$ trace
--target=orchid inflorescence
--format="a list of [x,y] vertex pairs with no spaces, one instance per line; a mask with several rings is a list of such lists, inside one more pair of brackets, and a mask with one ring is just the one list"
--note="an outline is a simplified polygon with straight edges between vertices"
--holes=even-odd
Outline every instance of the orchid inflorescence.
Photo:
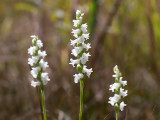
[[127,95],[128,91],[129,90],[125,90],[121,87],[124,86],[128,85],[127,84],[127,81],[123,81],[122,79],[123,79],[121,72],[119,70],[117,65],[116,65],[113,70],[115,74],[113,76],[115,79],[115,83],[111,85],[110,86],[109,90],[112,90],[110,91],[115,92],[114,96],[109,98],[109,102],[107,103],[109,103],[113,106],[114,106],[116,111],[119,111],[119,108],[122,112],[123,110],[126,105],[122,100],[122,96],[123,98],[126,97],[128,94]]
[[77,83],[78,83],[80,79],[83,79],[85,74],[86,74],[89,78],[92,72],[93,72],[91,67],[89,70],[86,65],[85,65],[88,60],[89,56],[91,56],[88,51],[91,47],[91,44],[89,43],[85,43],[85,41],[89,39],[89,33],[87,33],[87,24],[82,24],[82,21],[84,13],[80,13],[82,12],[79,10],[77,10],[76,13],[76,20],[73,20],[74,26],[75,28],[76,26],[76,29],[72,29],[73,36],[77,39],[73,40],[71,40],[71,45],[75,48],[71,50],[73,51],[72,52],[71,54],[75,56],[78,59],[72,59],[71,57],[69,65],[70,63],[74,68],[76,64],[77,70],[79,73],[80,74],[75,74],[74,77],[74,82]]
[[32,45],[28,50],[28,54],[29,54],[33,57],[29,58],[28,59],[28,63],[32,68],[31,72],[30,72],[34,79],[36,79],[36,81],[32,80],[31,82],[31,86],[35,87],[37,86],[46,85],[50,79],[49,80],[48,73],[43,71],[48,67],[49,67],[48,64],[48,62],[45,62],[44,59],[45,58],[47,54],[46,55],[46,51],[41,51],[41,49],[43,46],[43,44],[41,40],[39,40],[39,38],[37,36],[33,35],[31,36],[32,40]]
[[[84,12],[83,14],[80,10],[76,10],[76,20],[73,20],[73,25],[76,29],[72,29],[73,36],[75,37],[75,40],[70,40],[73,47],[71,54],[76,58],[74,59],[70,58],[70,64],[77,69],[78,73],[74,75],[74,82],[77,83],[80,81],[80,107],[79,120],[82,120],[83,102],[83,95],[84,81],[85,75],[89,77],[93,71],[92,72],[92,68],[88,69],[86,65],[87,62],[89,58],[90,54],[88,51],[91,47],[91,44],[86,42],[89,38],[89,33],[87,33],[87,23],[82,23]],[[41,90],[38,92],[41,94],[40,101],[42,101],[42,107],[41,105],[42,113],[42,119],[47,120],[46,112],[45,107],[45,102],[44,85],[46,85],[50,79],[47,72],[45,72],[45,69],[49,67],[47,62],[44,61],[44,60],[46,56],[46,51],[42,51],[41,49],[43,46],[43,44],[41,40],[39,40],[38,36],[33,35],[31,36],[32,40],[32,45],[28,50],[28,54],[31,55],[31,58],[28,58],[28,63],[31,67],[31,71],[30,72],[33,77],[34,79],[36,79],[31,81],[31,86],[35,87],[39,85]],[[126,105],[122,100],[122,96],[123,98],[127,96],[128,90],[124,90],[122,87],[127,85],[127,81],[124,81],[121,73],[119,70],[117,65],[116,65],[113,70],[115,74],[113,76],[115,79],[115,83],[111,84],[109,90],[110,90],[115,93],[113,97],[109,97],[109,99],[108,103],[109,103],[113,106],[114,106],[116,113],[116,120],[118,120],[118,114],[119,110],[123,111]]]

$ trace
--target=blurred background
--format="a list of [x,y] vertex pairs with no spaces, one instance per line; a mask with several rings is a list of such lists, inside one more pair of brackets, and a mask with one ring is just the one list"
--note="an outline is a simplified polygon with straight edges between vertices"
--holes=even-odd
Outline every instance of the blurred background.
[[78,9],[85,13],[84,18],[84,22],[88,23],[88,29],[90,33],[90,41],[92,45],[90,52],[92,56],[87,64],[88,66],[93,68],[94,71],[90,78],[85,80],[84,109],[84,116],[83,120],[115,120],[114,108],[108,103],[108,98],[114,94],[109,91],[109,85],[114,82],[114,78],[112,78],[113,71],[113,67],[117,64],[124,77],[128,82],[127,88],[130,94],[124,100],[127,106],[123,112],[120,112],[120,120],[160,120],[160,53],[160,0],[22,0],[0,0],[0,120],[40,120],[41,116],[39,102],[36,88],[31,87],[30,82],[33,79],[30,74],[30,69],[28,63],[28,55],[27,50],[31,45],[31,40],[30,35],[35,34],[43,41],[45,51],[46,49],[48,55],[46,59],[49,63],[50,68],[48,70],[51,81],[45,86],[46,96],[46,104],[48,120],[78,120],[79,108],[79,84],[74,84],[73,76],[76,72],[75,68],[68,64],[71,56],[71,52],[70,39],[74,39],[71,33],[73,26],[72,20],[75,19],[75,11]]

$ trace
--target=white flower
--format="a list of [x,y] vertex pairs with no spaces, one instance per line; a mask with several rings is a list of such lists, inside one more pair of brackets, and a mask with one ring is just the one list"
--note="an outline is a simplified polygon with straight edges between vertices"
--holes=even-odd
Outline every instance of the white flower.
[[85,39],[83,36],[79,36],[77,39],[77,42],[80,43],[84,43]]
[[41,75],[42,81],[46,82],[50,81],[49,76],[48,78],[48,73],[42,73]]
[[32,80],[31,82],[31,86],[36,87],[36,86],[40,86],[40,82],[38,81],[36,81],[36,82]]
[[120,88],[120,95],[124,97],[128,95],[128,93],[127,95],[128,91],[123,89],[124,88]]
[[81,20],[73,20],[74,26],[75,27],[79,26],[77,25],[81,23]]
[[91,44],[89,43],[85,44],[83,44],[83,49],[84,47],[87,51],[91,48]]
[[87,60],[88,62],[88,57],[91,56],[89,53],[83,53],[81,58],[80,59],[82,64],[86,64]]
[[28,50],[28,54],[33,55],[37,49],[37,46],[32,46],[34,47],[30,47]]
[[71,41],[71,45],[74,46],[75,46],[78,40],[76,39],[74,40],[69,40]]
[[127,84],[127,81],[123,81],[123,79],[122,81],[123,77],[120,77],[120,81],[119,82],[124,86],[128,85]]
[[48,67],[49,67],[48,64],[48,62],[45,62],[42,58],[39,63],[41,68],[44,70],[45,69]]
[[115,83],[111,85],[110,86],[109,91],[110,89],[113,93],[114,91],[114,90],[118,89],[120,87],[120,83]]
[[113,97],[109,97],[109,99],[108,103],[110,103],[113,107],[115,103],[112,99],[113,99]]
[[37,37],[34,35],[29,36],[32,38],[32,43],[34,43],[35,42]]
[[76,30],[72,29],[73,36],[77,38],[79,33],[82,31],[79,29],[74,29]]
[[109,98],[110,101],[107,103],[110,103],[113,107],[114,105],[114,104],[118,102],[120,99],[121,98],[120,95],[115,94],[114,96]]
[[81,25],[81,29],[83,32],[84,33],[88,32],[87,31],[87,24],[86,23]]
[[70,63],[74,68],[75,66],[75,64],[79,64],[80,62],[80,60],[79,59],[73,60],[71,57],[70,61],[69,65]]
[[33,77],[33,78],[37,78],[38,72],[40,71],[40,67],[34,67],[36,68],[32,68],[31,73]]
[[38,50],[38,55],[43,58],[47,55],[46,52],[47,51],[44,51]]
[[32,66],[34,65],[34,60],[33,62],[32,58],[29,58],[28,60],[28,64]]
[[119,70],[117,65],[116,65],[113,70],[115,74],[116,75],[113,75],[111,76],[117,78],[121,76],[121,74]]
[[120,103],[120,110],[123,111],[123,110],[126,105],[123,101]]
[[76,57],[77,57],[79,53],[84,49],[80,46],[81,47],[74,47],[74,49],[73,49],[71,54],[75,56]]
[[34,63],[37,63],[39,59],[39,57],[37,56],[32,56],[32,59]]
[[74,82],[76,83],[80,82],[78,81],[83,78],[83,74],[81,73],[73,75],[74,77]]
[[39,48],[43,47],[43,44],[41,40],[37,40],[37,42],[36,43]]
[[29,63],[32,67],[35,63],[38,63],[36,62],[40,59],[39,58],[38,56],[31,56],[33,57],[28,59],[28,65]]
[[81,11],[79,10],[76,11],[76,16],[80,16],[81,15]]
[[89,33],[87,34],[82,34],[82,35],[87,41],[89,38]]
[[92,69],[93,68],[87,69],[87,66],[85,64],[83,67],[83,73],[86,73],[89,78],[92,72],[93,72]]
[[114,73],[116,73],[116,74],[120,72],[117,65],[113,68]]
[[112,101],[112,99],[113,97],[110,97],[109,100],[111,100],[107,102],[110,103],[113,107],[115,103],[116,102]]

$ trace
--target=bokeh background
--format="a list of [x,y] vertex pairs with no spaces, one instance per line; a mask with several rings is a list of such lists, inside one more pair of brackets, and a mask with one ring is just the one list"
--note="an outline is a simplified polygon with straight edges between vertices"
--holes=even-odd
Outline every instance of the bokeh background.
[[40,120],[41,116],[39,102],[36,88],[31,87],[30,82],[33,79],[30,74],[30,69],[27,63],[28,55],[27,50],[31,45],[31,40],[30,35],[35,34],[44,42],[44,48],[47,52],[48,55],[46,59],[49,63],[50,68],[48,70],[51,81],[45,86],[46,96],[46,104],[48,120],[78,120],[79,106],[79,84],[75,84],[73,80],[73,75],[77,72],[72,66],[68,64],[71,56],[71,52],[70,39],[74,38],[71,33],[73,26],[72,20],[75,19],[75,13],[76,9],[80,9],[85,13],[83,21],[88,23],[88,29],[90,33],[90,41],[92,45],[90,52],[92,56],[87,64],[88,66],[93,68],[94,72],[91,76],[91,78],[85,80],[84,111],[84,116],[83,120],[115,120],[113,107],[108,102],[108,98],[114,94],[109,91],[109,85],[114,82],[114,78],[112,78],[113,71],[113,67],[117,64],[122,72],[124,79],[128,81],[127,89],[129,90],[129,94],[124,100],[127,106],[123,112],[120,112],[120,120],[160,120],[160,46],[160,0],[0,0],[0,120]]

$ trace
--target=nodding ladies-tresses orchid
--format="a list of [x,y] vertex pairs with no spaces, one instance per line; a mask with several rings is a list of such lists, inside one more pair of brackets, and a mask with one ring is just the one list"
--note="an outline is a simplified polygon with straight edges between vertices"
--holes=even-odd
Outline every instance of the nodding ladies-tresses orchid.
[[85,76],[86,74],[89,78],[92,72],[92,68],[88,69],[86,65],[85,65],[88,60],[89,56],[91,56],[88,51],[91,47],[91,44],[86,42],[89,38],[89,33],[87,33],[87,24],[82,24],[82,21],[84,13],[80,13],[82,12],[79,10],[77,10],[76,13],[76,20],[73,20],[74,26],[77,29],[72,29],[73,36],[75,37],[75,40],[71,40],[71,44],[74,48],[73,47],[71,55],[72,54],[77,59],[70,59],[70,63],[74,68],[76,64],[77,71],[80,73],[74,75],[74,82],[77,83],[80,81],[80,107],[79,116],[79,120],[82,120],[83,102],[83,96],[84,82]]
[[127,105],[122,101],[122,96],[123,98],[126,97],[128,94],[127,95],[128,91],[129,90],[125,90],[121,87],[127,85],[127,81],[123,81],[122,79],[123,79],[121,72],[119,70],[117,65],[116,65],[113,70],[115,74],[113,76],[115,79],[115,83],[111,85],[110,86],[109,90],[112,90],[110,91],[115,92],[114,96],[109,98],[109,102],[107,103],[109,103],[113,106],[115,107],[116,115],[116,120],[118,120],[118,114],[119,110],[123,111],[125,106]]
[[41,86],[37,88],[41,88],[36,90],[38,90],[39,98],[41,102],[41,112],[42,120],[47,120],[47,118],[45,106],[45,100],[44,85],[46,85],[50,80],[48,76],[48,73],[43,71],[48,67],[48,62],[45,62],[44,59],[47,54],[46,55],[46,51],[41,51],[42,46],[43,48],[43,44],[42,42],[37,36],[33,35],[31,36],[32,40],[32,45],[28,50],[28,55],[29,53],[32,57],[28,59],[28,64],[32,67],[31,74],[36,81],[32,80],[31,82],[31,86],[35,87],[37,86]]
[[72,53],[70,53],[78,59],[72,59],[71,57],[69,65],[70,63],[74,68],[76,64],[77,70],[79,73],[74,75],[74,82],[77,83],[78,83],[80,79],[83,79],[85,74],[86,74],[89,78],[92,72],[93,72],[91,67],[89,70],[86,65],[85,65],[88,60],[89,56],[91,56],[88,52],[88,51],[91,47],[91,44],[89,43],[85,43],[89,38],[89,33],[87,33],[87,24],[82,24],[82,21],[84,13],[80,13],[82,12],[79,10],[77,10],[76,13],[76,20],[73,20],[74,26],[75,28],[76,26],[76,29],[72,29],[73,36],[75,37],[75,40],[71,40],[71,44],[74,48],[73,50],[72,48]]
[[48,63],[49,62],[45,62],[44,59],[47,54],[46,55],[46,51],[42,51],[40,50],[43,46],[43,44],[41,40],[39,40],[39,38],[37,36],[33,35],[31,36],[32,40],[32,45],[34,46],[31,46],[28,50],[28,55],[29,53],[32,57],[28,59],[28,64],[32,67],[31,74],[33,77],[33,78],[37,80],[37,81],[32,80],[31,82],[31,86],[35,87],[38,86],[43,85],[41,84],[45,85],[49,82],[47,81],[51,81],[50,80],[48,76],[48,73],[44,72],[44,71],[48,66],[49,68]]

